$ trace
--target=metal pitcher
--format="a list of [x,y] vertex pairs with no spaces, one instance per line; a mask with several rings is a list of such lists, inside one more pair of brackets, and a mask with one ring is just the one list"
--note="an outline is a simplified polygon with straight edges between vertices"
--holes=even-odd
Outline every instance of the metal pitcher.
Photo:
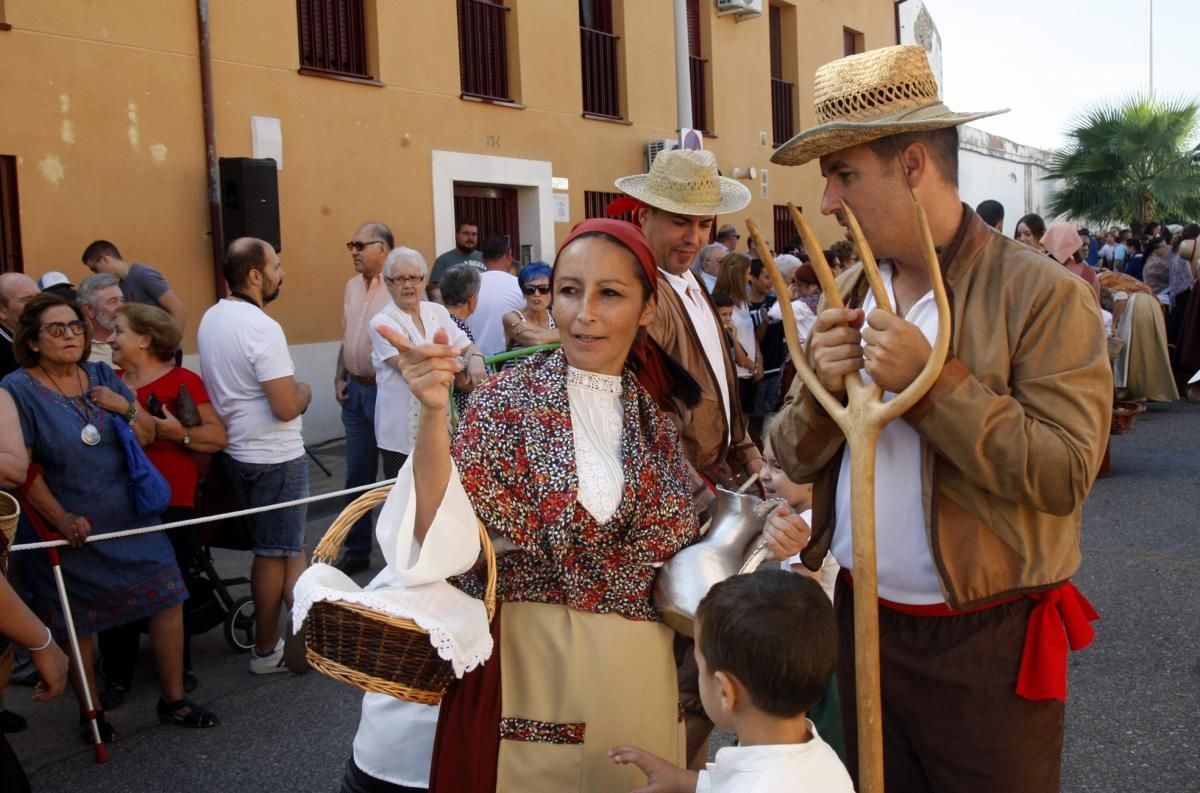
[[710,527],[701,539],[679,552],[663,565],[657,577],[654,590],[655,605],[663,621],[674,630],[689,637],[693,635],[693,624],[699,603],[713,585],[741,572],[753,572],[769,553],[761,539],[765,519],[775,507],[785,503],[782,499],[764,500],[756,495],[717,488],[717,495],[712,503]]

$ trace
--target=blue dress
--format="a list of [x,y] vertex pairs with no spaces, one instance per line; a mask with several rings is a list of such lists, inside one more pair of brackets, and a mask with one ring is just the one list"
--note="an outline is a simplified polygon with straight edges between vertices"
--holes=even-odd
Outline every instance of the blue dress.
[[[45,387],[21,368],[0,381],[0,386],[13,395],[26,445],[31,451],[31,462],[42,465],[46,485],[65,510],[89,518],[94,536],[159,522],[157,517],[137,519],[128,488],[128,465],[113,422],[125,420],[89,402],[81,404]],[[84,636],[147,617],[184,601],[188,595],[169,541],[163,532],[88,544],[80,548],[60,547],[63,574],[77,634]],[[27,551],[12,555],[23,583],[32,593],[34,609],[59,641],[66,638],[66,627],[53,575],[45,551]],[[83,363],[88,387],[104,385],[132,401],[133,395],[107,364]],[[83,444],[80,435],[85,423],[84,413],[100,432],[100,442],[94,446]],[[23,516],[18,531],[18,542],[39,541],[31,525]]]

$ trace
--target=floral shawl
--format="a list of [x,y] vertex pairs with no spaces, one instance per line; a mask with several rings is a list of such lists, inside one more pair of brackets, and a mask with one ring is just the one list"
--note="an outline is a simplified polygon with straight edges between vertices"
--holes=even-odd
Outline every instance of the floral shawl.
[[[623,498],[613,518],[601,525],[578,503],[574,441],[566,383],[567,361],[562,350],[534,355],[523,364],[477,387],[452,447],[452,455],[476,514],[490,532],[515,544],[518,549],[499,555],[498,599],[552,603],[597,613],[614,612],[635,620],[657,620],[650,596],[657,569],[650,564],[665,561],[696,538],[697,528],[691,505],[689,480],[676,429],[627,369],[624,376],[622,452],[625,480]],[[462,581],[463,588],[476,589],[469,581]]]

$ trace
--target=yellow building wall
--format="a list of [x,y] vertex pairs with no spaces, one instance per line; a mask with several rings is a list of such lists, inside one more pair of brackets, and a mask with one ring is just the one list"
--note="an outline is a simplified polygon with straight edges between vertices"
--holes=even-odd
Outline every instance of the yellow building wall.
[[[271,309],[294,345],[326,341],[339,337],[342,285],[354,273],[343,245],[363,219],[386,221],[400,242],[435,257],[431,153],[436,150],[551,161],[555,177],[568,177],[571,223],[554,224],[557,241],[584,215],[584,190],[612,190],[615,177],[644,171],[646,142],[677,137],[672,3],[667,0],[617,0],[625,62],[622,102],[629,125],[582,118],[582,88],[577,5],[569,0],[510,0],[514,99],[523,109],[461,100],[456,7],[452,0],[367,0],[369,49],[379,86],[300,75],[295,0],[212,0],[209,4],[218,155],[251,156],[251,115],[281,119],[285,167],[278,173],[285,282],[283,296]],[[0,154],[17,155],[24,259],[28,274],[61,269],[77,283],[88,273],[78,259],[85,244],[100,237],[115,241],[129,261],[144,261],[161,269],[193,314],[184,347],[193,351],[197,319],[214,300],[195,4],[137,0],[47,3],[40,0],[4,0],[4,19],[13,29],[0,33],[0,62],[6,111],[0,118]],[[716,15],[715,0],[701,0],[711,87],[712,137],[705,140],[728,176],[734,167],[768,169],[769,197],[762,199],[758,181],[746,182],[755,199],[747,210],[723,221],[739,223],[751,217],[770,238],[773,205],[795,200],[816,218],[822,185],[816,164],[788,169],[769,165],[771,121],[768,14],[742,22]],[[868,49],[895,43],[893,0],[795,0],[799,128],[811,125],[811,76],[818,65],[842,55],[842,26],[862,31]],[[830,219],[817,219],[817,231],[827,243],[841,237]]]

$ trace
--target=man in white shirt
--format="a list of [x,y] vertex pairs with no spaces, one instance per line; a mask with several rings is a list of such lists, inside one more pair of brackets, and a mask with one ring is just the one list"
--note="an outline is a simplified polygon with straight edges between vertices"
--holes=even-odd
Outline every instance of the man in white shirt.
[[[656,315],[648,330],[654,341],[698,383],[700,392],[699,402],[687,405],[673,393],[672,400],[676,407],[671,416],[680,431],[682,447],[689,464],[709,481],[745,477],[761,468],[761,455],[747,434],[739,403],[733,361],[709,293],[697,280],[690,267],[701,247],[706,243],[717,215],[743,210],[752,200],[749,191],[737,181],[719,176],[715,157],[710,151],[672,151],[657,155],[649,173],[616,179],[616,187],[639,203],[634,217],[644,233],[660,269]],[[705,716],[698,696],[696,670],[689,644],[676,645],[676,660],[681,662],[680,688],[687,729],[687,756],[694,766],[702,765],[707,754],[703,747],[713,725]],[[697,487],[697,498],[706,498],[706,488]]]
[[[198,340],[203,377],[213,405],[228,431],[224,460],[230,484],[246,507],[268,506],[308,496],[307,462],[301,434],[301,416],[311,401],[311,386],[294,379],[294,367],[281,326],[265,314],[263,307],[279,295],[284,273],[278,256],[269,244],[256,238],[240,238],[229,244],[223,268],[231,295],[208,310],[199,325]],[[254,558],[250,575],[255,610],[256,644],[250,660],[250,671],[259,674],[288,671],[278,627],[282,603],[291,606],[293,585],[306,566],[303,542],[306,508],[301,506],[249,515]]]
[[510,240],[501,235],[492,235],[484,243],[482,251],[485,270],[482,274],[477,306],[466,322],[483,356],[491,357],[505,350],[505,337],[502,319],[505,314],[523,309],[525,305],[525,300],[518,284],[518,280],[510,271],[512,261]]

